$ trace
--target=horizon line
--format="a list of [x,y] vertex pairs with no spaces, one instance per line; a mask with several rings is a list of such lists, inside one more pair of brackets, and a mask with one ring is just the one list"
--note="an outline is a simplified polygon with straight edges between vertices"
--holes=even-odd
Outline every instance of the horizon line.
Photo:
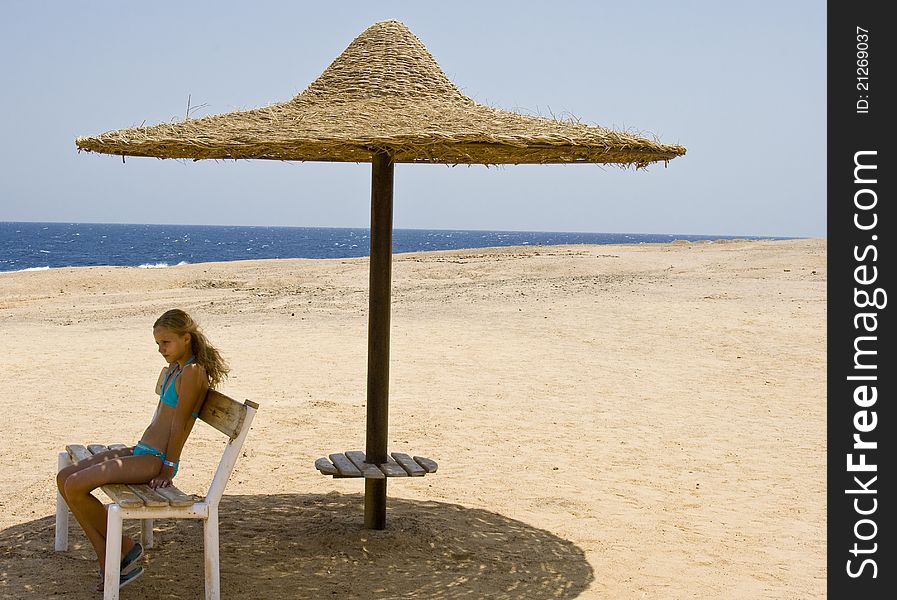
[[[702,233],[635,232],[631,231],[624,232],[614,231],[583,231],[504,229],[449,228],[393,227],[393,231],[435,231],[458,232],[477,232],[541,234],[611,235],[632,235],[681,236],[710,238],[781,239],[825,239],[826,235],[778,235]],[[74,225],[107,225],[177,227],[233,227],[279,229],[337,229],[370,231],[370,227],[282,225],[205,224],[185,223],[153,223],[72,221],[68,220],[58,221],[14,221],[0,220],[0,224],[24,224],[39,225],[44,224],[59,225],[63,224]]]

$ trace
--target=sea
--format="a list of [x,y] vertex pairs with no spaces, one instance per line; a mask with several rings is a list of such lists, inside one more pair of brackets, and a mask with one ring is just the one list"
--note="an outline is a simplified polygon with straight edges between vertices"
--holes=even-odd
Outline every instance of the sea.
[[[160,268],[193,263],[261,259],[296,258],[343,258],[369,256],[369,228],[347,228],[185,225],[0,222],[0,272],[30,271],[56,268],[105,265],[141,268]],[[570,244],[609,244],[662,243],[676,240],[783,239],[764,237],[673,234],[647,234],[459,230],[395,229],[393,233],[393,253],[509,246],[536,246]]]

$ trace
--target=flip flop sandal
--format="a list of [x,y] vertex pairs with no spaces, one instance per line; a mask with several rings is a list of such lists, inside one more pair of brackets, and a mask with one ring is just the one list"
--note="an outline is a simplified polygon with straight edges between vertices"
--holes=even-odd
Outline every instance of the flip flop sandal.
[[[125,556],[120,563],[120,573],[124,574],[130,571],[135,565],[136,561],[143,557],[144,551],[142,546],[138,541]],[[98,569],[98,573],[101,578],[103,577],[103,573],[101,569]]]
[[143,545],[138,542],[132,548],[125,556],[122,560],[121,564],[120,571],[123,574],[127,573],[135,567],[138,560],[143,557],[144,553]]
[[143,566],[138,566],[138,567],[129,571],[128,573],[121,575],[119,587],[122,588],[130,583],[143,574],[145,570]]
[[[136,568],[131,570],[127,573],[120,575],[119,589],[123,588],[143,574],[145,570],[143,566],[139,566]],[[95,591],[102,593],[104,590],[104,582],[102,579],[97,586]]]

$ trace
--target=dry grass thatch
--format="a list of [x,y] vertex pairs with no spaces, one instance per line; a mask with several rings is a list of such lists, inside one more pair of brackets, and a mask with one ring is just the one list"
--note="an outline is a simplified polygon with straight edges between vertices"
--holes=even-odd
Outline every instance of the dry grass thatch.
[[461,164],[571,163],[581,162],[619,164],[640,167],[655,161],[666,161],[686,153],[686,149],[595,126],[510,112],[485,106],[463,95],[446,76],[421,41],[399,21],[392,20],[376,23],[358,36],[318,79],[292,100],[257,109],[177,122],[119,130],[76,140],[78,149],[120,155],[202,159],[262,159],[316,161],[370,162],[374,152],[385,151],[397,162],[423,162]]

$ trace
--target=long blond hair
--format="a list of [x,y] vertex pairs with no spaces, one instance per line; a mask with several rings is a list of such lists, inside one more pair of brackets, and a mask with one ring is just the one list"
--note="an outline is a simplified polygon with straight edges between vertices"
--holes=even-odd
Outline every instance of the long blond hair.
[[172,309],[167,311],[156,320],[153,327],[164,327],[178,335],[191,334],[191,347],[196,363],[204,367],[208,378],[210,387],[215,388],[226,378],[230,369],[218,351],[209,341],[207,337],[203,334],[198,325],[185,311],[178,309]]

